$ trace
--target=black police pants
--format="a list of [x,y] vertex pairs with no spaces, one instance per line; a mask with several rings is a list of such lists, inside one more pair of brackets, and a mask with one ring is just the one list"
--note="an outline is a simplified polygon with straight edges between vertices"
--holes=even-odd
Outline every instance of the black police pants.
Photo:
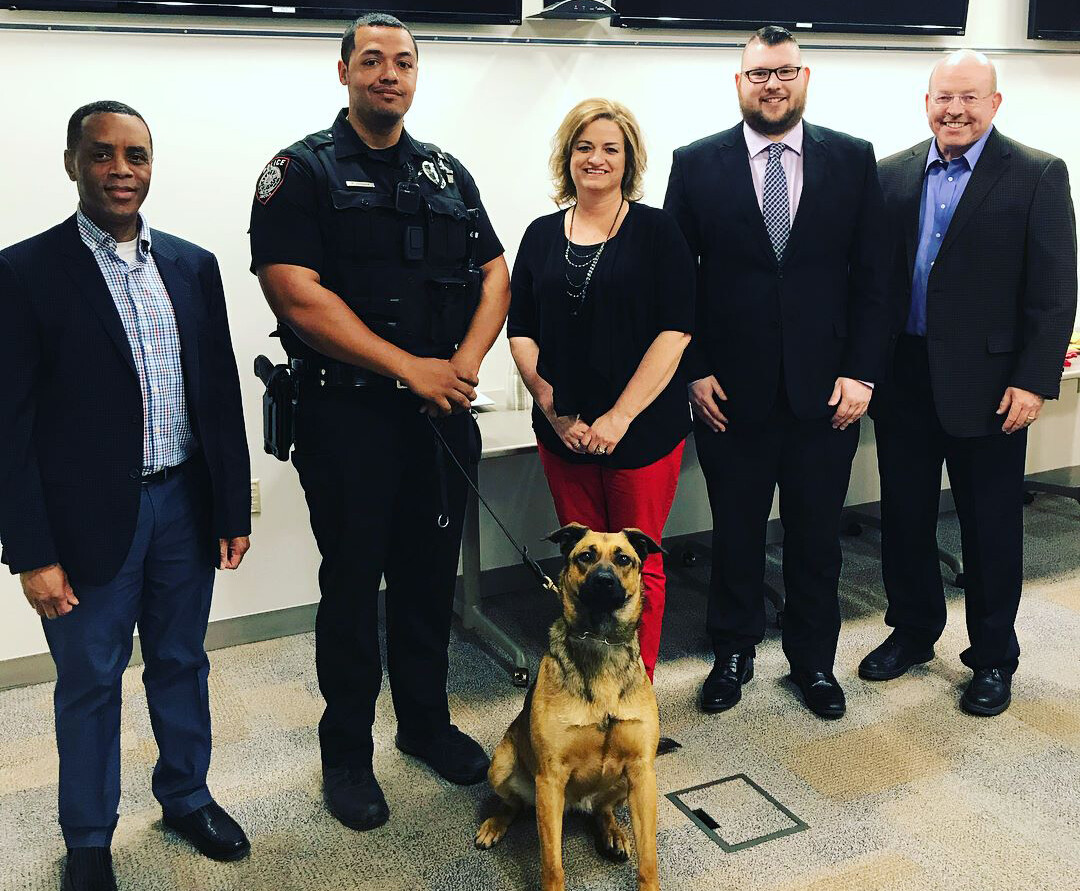
[[[449,631],[467,491],[466,480],[448,457],[441,482],[435,434],[416,397],[406,391],[310,387],[302,391],[293,459],[308,503],[312,527],[322,558],[319,574],[321,597],[315,631],[317,675],[326,706],[319,728],[322,761],[326,766],[370,766],[375,705],[382,677],[378,629],[379,582],[385,576],[387,668],[399,730],[416,736],[444,729],[450,721],[446,695]],[[466,467],[479,458],[479,432],[472,417],[467,413],[435,421],[451,449]],[[440,527],[442,480],[445,484],[448,521]]]

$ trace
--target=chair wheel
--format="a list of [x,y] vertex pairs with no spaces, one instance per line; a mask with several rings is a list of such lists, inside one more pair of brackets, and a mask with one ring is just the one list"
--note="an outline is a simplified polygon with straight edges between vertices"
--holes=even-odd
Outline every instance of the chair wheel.
[[512,675],[512,682],[515,687],[528,687],[529,683],[529,673],[528,669],[515,668]]
[[862,534],[863,528],[862,524],[852,521],[843,529],[843,534],[850,537],[856,537]]
[[954,586],[963,590],[966,586],[966,581],[965,574],[962,572],[957,574],[954,580]]

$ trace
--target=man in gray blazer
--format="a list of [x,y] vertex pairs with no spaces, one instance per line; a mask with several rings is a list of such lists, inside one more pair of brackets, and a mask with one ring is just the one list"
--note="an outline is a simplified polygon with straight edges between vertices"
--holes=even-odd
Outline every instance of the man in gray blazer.
[[969,646],[960,657],[974,674],[960,705],[972,715],[997,715],[1008,707],[1020,650],[1014,628],[1022,588],[1023,490],[1027,429],[1038,418],[1045,399],[1056,397],[1076,304],[1077,272],[1076,228],[1067,170],[1063,160],[1012,141],[991,124],[1002,101],[993,64],[982,54],[962,50],[943,59],[933,69],[925,102],[933,138],[883,160],[878,165],[894,241],[895,352],[888,372],[878,387],[870,410],[875,423],[882,494],[882,571],[889,604],[884,621],[894,629],[887,640],[863,659],[859,675],[870,680],[887,680],[933,658],[933,646],[945,627],[946,609],[935,538],[942,461],[946,463],[961,527]]

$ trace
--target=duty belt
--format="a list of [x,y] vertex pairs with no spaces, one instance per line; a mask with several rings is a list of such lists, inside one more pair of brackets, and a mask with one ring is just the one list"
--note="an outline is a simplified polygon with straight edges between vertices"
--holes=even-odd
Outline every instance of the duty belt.
[[319,386],[354,388],[401,389],[402,385],[396,380],[366,369],[337,362],[316,362],[309,360],[291,358],[290,365],[301,381],[311,383],[318,382]]

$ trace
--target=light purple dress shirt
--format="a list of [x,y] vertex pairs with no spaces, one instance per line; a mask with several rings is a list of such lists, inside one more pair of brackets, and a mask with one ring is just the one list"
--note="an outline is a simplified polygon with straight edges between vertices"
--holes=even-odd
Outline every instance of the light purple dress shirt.
[[[781,156],[781,164],[784,170],[788,191],[788,204],[792,224],[797,212],[803,186],[803,124],[801,119],[795,127],[779,140],[785,144],[787,149]],[[752,177],[759,209],[762,209],[764,180],[768,159],[768,147],[774,143],[770,138],[755,131],[744,122],[743,131],[748,150]]]

